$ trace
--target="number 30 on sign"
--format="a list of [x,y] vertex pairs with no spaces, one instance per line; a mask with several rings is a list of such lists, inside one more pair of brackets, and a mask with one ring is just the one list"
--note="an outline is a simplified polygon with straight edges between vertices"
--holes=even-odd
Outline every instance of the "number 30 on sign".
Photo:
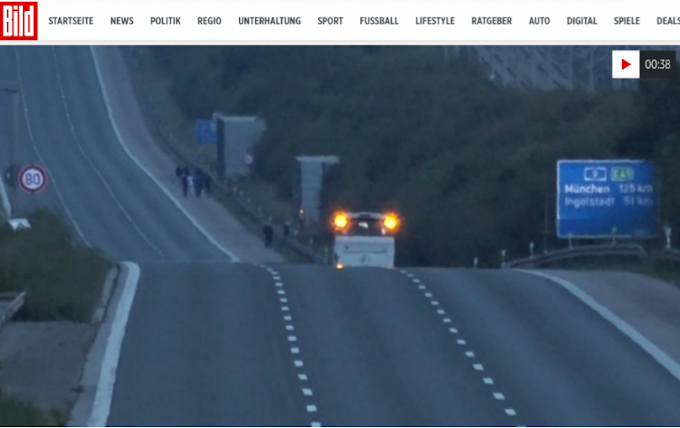
[[47,186],[47,175],[45,169],[36,165],[29,165],[22,169],[19,174],[19,182],[22,189],[27,192],[33,194],[41,191]]

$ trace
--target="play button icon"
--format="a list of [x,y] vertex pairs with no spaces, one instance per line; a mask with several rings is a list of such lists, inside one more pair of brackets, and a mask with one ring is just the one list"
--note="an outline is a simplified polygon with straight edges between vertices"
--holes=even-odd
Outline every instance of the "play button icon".
[[636,50],[629,50],[625,51],[612,51],[612,78],[617,79],[639,79],[640,77],[639,63],[640,57],[640,52]]

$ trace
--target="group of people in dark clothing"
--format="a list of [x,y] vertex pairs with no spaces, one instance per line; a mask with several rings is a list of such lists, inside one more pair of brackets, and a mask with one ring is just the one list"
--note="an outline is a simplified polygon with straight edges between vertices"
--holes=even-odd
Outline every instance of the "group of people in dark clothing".
[[[190,192],[197,197],[201,196],[203,189],[209,195],[211,192],[211,176],[203,171],[199,168],[190,169],[187,165],[186,167],[176,166],[175,174],[182,188],[184,196],[188,196]],[[267,222],[263,225],[263,231],[265,248],[273,248],[274,232],[274,228],[272,222],[272,218],[269,218]],[[290,227],[290,223],[286,222],[283,227],[283,239],[289,238],[291,232]]]
[[190,192],[197,197],[200,197],[204,188],[207,194],[211,194],[211,176],[198,168],[191,169],[187,166],[183,167],[177,166],[175,173],[182,187],[184,196],[187,196]]
[[[269,218],[267,222],[263,226],[264,243],[266,248],[272,248],[273,244],[274,233],[274,229],[272,223],[272,218]],[[291,231],[289,222],[286,222],[284,225],[282,230],[284,239],[288,239]]]

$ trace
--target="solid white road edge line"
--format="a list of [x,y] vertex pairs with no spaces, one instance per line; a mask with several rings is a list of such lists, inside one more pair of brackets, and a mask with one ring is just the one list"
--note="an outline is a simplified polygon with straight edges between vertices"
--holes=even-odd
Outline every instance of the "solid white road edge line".
[[108,419],[112,400],[118,363],[130,311],[132,307],[141,271],[140,267],[136,263],[128,262],[122,262],[127,268],[127,275],[125,283],[108,338],[92,409],[88,423],[89,427],[105,427]]
[[95,46],[90,46],[90,51],[93,59],[98,81],[106,106],[108,116],[118,140],[125,152],[130,158],[161,190],[199,231],[203,234],[208,241],[225,254],[234,262],[238,262],[239,260],[234,253],[220,245],[198,222],[192,215],[187,212],[181,204],[156,178],[149,170],[144,167],[141,163],[129,150],[123,139],[113,114],[105,85],[104,84],[97,55]]
[[629,324],[619,317],[606,307],[598,302],[592,297],[582,290],[576,285],[564,279],[542,272],[530,270],[516,269],[515,270],[547,279],[561,286],[612,324],[655,359],[660,364],[670,372],[676,379],[680,381],[680,365],[669,356],[661,349],[650,341]]
[[84,149],[77,134],[76,129],[70,114],[70,107],[67,101],[65,90],[62,81],[61,73],[59,69],[60,65],[55,47],[52,45],[52,52],[58,89],[61,95],[63,108],[72,137],[77,149],[100,180],[102,184],[113,200],[116,206],[146,244],[153,250],[158,253],[161,258],[165,258],[163,252],[151,242],[151,241],[132,218],[113,191],[108,182],[92,160],[87,154]]

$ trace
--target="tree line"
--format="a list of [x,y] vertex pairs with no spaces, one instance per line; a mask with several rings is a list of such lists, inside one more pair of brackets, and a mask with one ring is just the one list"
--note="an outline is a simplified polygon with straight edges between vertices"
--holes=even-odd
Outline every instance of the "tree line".
[[554,236],[556,161],[563,158],[600,158],[633,157],[657,161],[663,195],[662,215],[672,223],[680,219],[680,172],[674,165],[679,158],[680,86],[677,80],[640,81],[639,91],[622,90],[593,93],[582,91],[543,91],[503,87],[488,79],[488,72],[475,60],[461,55],[444,64],[438,47],[233,47],[152,47],[156,62],[172,79],[172,94],[189,120],[208,117],[215,111],[236,115],[258,115],[266,120],[269,128],[255,154],[257,174],[277,185],[282,196],[291,197],[294,158],[298,155],[338,155],[341,163],[330,168],[324,193],[324,208],[340,207],[357,210],[396,208],[406,221],[398,240],[397,263],[433,266],[469,265],[476,255],[483,262],[497,264],[501,247],[517,256],[527,255],[529,242],[534,240],[539,251],[546,240],[553,249],[558,243]]

